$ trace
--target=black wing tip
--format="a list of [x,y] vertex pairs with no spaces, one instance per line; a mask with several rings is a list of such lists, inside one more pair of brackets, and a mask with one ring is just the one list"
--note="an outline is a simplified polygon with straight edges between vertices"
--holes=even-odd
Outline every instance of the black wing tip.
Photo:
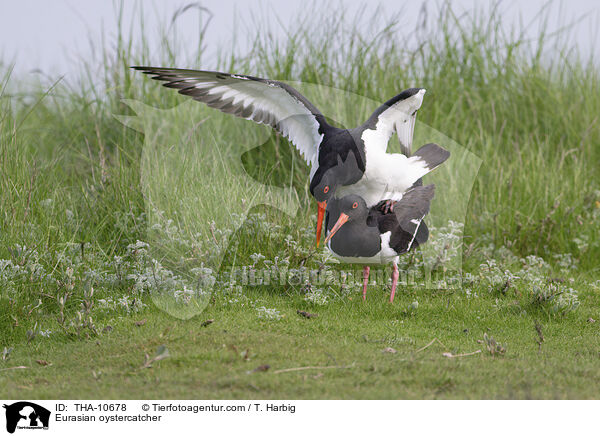
[[420,88],[416,87],[418,88],[410,88],[406,89],[391,99],[387,102],[386,101],[386,105],[391,106],[399,102],[407,99],[417,94],[422,90],[426,90],[424,88]]
[[[156,67],[152,66],[134,65],[135,66],[130,66],[129,68],[142,71],[195,71],[193,70],[185,69],[169,67]],[[197,70],[200,72],[203,70]]]
[[421,91],[425,91],[425,88],[408,88],[403,91],[397,95],[393,97],[381,105],[371,116],[367,123],[371,122],[372,123],[376,122],[377,117],[389,108],[397,104],[402,101],[406,100],[416,95]]
[[272,83],[284,87],[282,83],[270,80],[243,74],[231,73],[207,70],[183,69],[179,68],[163,67],[137,66],[130,66],[130,68],[148,75],[153,79],[161,81],[173,81],[173,82],[185,79],[194,79],[198,75],[209,75],[218,80],[238,79],[241,80],[251,80],[270,84]]
[[162,80],[158,78],[168,70],[174,71],[174,69],[169,69],[160,67],[138,66],[130,66],[131,69],[142,72],[144,74],[149,75],[153,79]]
[[183,73],[181,74],[190,73],[203,73],[224,74],[219,72],[214,71],[200,70],[195,70],[178,68],[166,67],[140,66],[130,66],[129,68],[140,71],[145,74],[161,75],[164,74],[172,74]]
[[145,73],[149,73],[153,71],[159,70],[163,70],[165,68],[160,67],[140,66],[130,66],[129,68],[139,71],[141,71]]
[[422,90],[424,90],[424,88],[408,88],[400,93],[399,96],[401,96],[400,100],[401,100],[412,97]]

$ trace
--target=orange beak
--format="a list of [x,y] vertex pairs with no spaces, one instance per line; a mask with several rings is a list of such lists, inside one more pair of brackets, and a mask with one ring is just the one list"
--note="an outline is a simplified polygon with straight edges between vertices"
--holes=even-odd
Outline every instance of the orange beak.
[[341,213],[338,219],[338,220],[325,240],[325,244],[326,244],[342,226],[343,225],[347,222],[349,218],[347,214]]
[[327,203],[326,201],[321,201],[323,202],[318,202],[318,209],[317,230],[316,243],[316,247],[320,247],[319,246],[321,235],[322,225]]

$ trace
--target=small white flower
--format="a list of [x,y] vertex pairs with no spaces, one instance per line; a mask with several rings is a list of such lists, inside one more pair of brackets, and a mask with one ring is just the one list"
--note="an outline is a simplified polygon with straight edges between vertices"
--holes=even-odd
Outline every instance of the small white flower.
[[52,333],[52,331],[48,329],[46,330],[39,330],[38,334],[44,337],[49,337]]
[[307,292],[304,298],[305,301],[317,305],[323,305],[327,304],[328,300],[328,296],[324,294],[323,290],[319,288],[314,288]]

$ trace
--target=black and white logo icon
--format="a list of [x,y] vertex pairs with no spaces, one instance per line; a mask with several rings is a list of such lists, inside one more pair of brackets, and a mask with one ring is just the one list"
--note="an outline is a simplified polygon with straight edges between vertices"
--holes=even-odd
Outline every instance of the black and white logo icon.
[[9,433],[14,433],[16,429],[48,429],[51,412],[45,408],[34,403],[22,401],[7,405],[2,405],[6,410],[6,428]]

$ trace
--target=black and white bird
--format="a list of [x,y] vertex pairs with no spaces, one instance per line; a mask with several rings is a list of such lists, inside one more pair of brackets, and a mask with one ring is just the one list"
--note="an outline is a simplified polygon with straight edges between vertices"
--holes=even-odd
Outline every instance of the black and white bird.
[[362,197],[352,194],[339,198],[332,198],[328,204],[326,221],[327,235],[325,243],[334,256],[343,262],[365,264],[363,268],[363,300],[366,299],[367,286],[370,269],[370,264],[380,264],[393,263],[392,286],[389,302],[393,302],[398,281],[399,273],[397,265],[400,255],[405,253],[428,241],[429,231],[423,220],[429,211],[435,188],[433,184],[426,186],[415,186],[406,191],[392,211],[383,209],[383,202],[370,208]]
[[[305,97],[292,87],[281,82],[244,75],[207,71],[137,66],[133,68],[149,75],[155,80],[164,81],[166,87],[178,89],[180,93],[227,113],[270,126],[287,138],[293,143],[310,167],[310,191],[319,203],[317,246],[320,236],[321,226],[327,200],[336,195],[359,194],[364,200],[369,208],[384,199],[396,202],[415,182],[434,168],[424,153],[409,157],[411,148],[417,110],[421,107],[425,90],[421,88],[407,89],[384,103],[361,126],[351,129],[342,129],[329,125],[323,114]],[[387,153],[387,144],[394,131],[397,132],[403,153]]]

